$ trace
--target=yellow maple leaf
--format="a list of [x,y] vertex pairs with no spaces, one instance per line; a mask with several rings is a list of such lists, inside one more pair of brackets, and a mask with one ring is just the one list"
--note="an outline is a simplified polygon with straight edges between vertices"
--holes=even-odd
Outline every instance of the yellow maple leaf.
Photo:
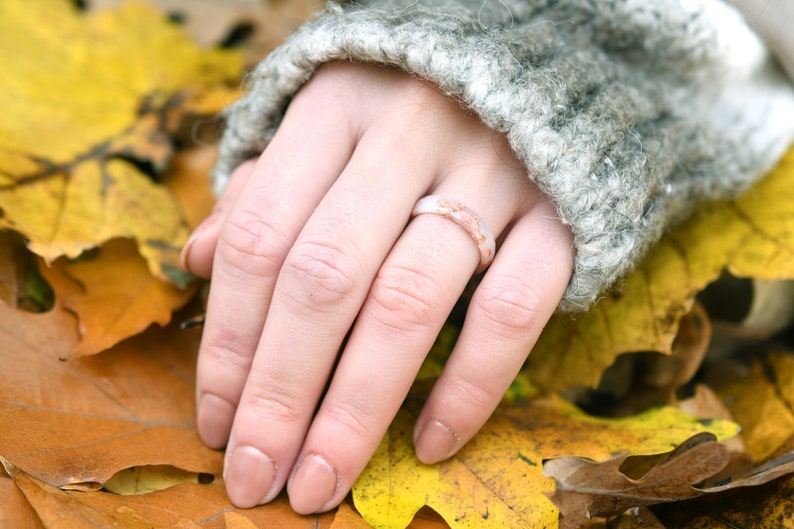
[[178,252],[190,230],[171,191],[153,180],[173,154],[171,135],[187,115],[216,113],[236,96],[223,85],[236,82],[242,67],[239,55],[225,50],[203,50],[194,45],[179,27],[145,4],[131,3],[118,10],[81,16],[69,2],[58,0],[11,0],[0,3],[0,60],[3,64],[4,88],[0,93],[4,117],[0,125],[0,228],[12,228],[28,238],[30,249],[50,261],[60,256],[73,257],[112,238],[134,237],[152,272],[166,278],[178,265]]
[[749,375],[718,390],[719,394],[728,406],[734,418],[742,427],[741,435],[747,446],[747,451],[755,461],[763,461],[777,450],[794,435],[794,358],[788,353],[772,353],[754,359]]
[[415,457],[411,433],[415,416],[404,409],[400,412],[367,467],[353,487],[354,504],[367,522],[377,529],[405,529],[419,509],[426,505],[438,512],[453,529],[476,528],[556,528],[559,513],[544,493],[554,490],[554,480],[542,476],[542,460],[572,454],[597,460],[607,459],[614,453],[629,450],[634,455],[664,454],[695,433],[709,431],[723,439],[736,433],[736,425],[728,421],[699,421],[676,408],[666,407],[651,410],[630,418],[606,419],[589,416],[561,398],[534,400],[529,406],[502,406],[477,435],[452,459],[434,466],[421,465]]
[[546,327],[528,362],[527,372],[532,381],[549,391],[578,386],[596,386],[604,369],[621,353],[641,351],[670,352],[680,318],[691,310],[695,295],[727,269],[736,276],[766,279],[794,279],[794,189],[791,185],[794,174],[794,150],[790,150],[770,174],[736,200],[707,205],[691,219],[679,226],[659,243],[640,268],[628,277],[620,286],[588,312],[577,316],[557,315]]

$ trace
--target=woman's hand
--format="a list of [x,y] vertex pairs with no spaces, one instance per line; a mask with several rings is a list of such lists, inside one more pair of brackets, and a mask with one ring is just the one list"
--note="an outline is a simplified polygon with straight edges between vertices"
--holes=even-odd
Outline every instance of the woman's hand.
[[467,230],[439,214],[410,215],[419,198],[432,194],[458,200],[474,211],[500,242],[494,259],[473,296],[460,337],[417,422],[414,435],[417,457],[427,464],[449,458],[469,440],[493,412],[559,302],[572,274],[572,234],[559,220],[554,206],[539,192],[505,140],[454,101],[423,82],[398,71],[373,65],[332,63],[322,67],[292,101],[277,134],[259,159],[239,166],[212,215],[195,232],[182,253],[186,269],[212,280],[197,372],[198,430],[206,445],[227,449],[224,474],[230,499],[242,508],[273,500],[286,483],[293,508],[300,513],[324,512],[341,502],[375,450],[396,413],[447,316],[480,262],[480,251]]

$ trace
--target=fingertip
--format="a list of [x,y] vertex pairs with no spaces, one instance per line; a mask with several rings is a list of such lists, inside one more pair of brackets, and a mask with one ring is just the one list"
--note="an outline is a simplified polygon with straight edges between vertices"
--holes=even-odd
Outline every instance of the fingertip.
[[460,439],[457,433],[442,421],[431,417],[423,423],[418,423],[414,433],[414,445],[417,458],[424,464],[434,464],[452,457],[457,451]]
[[225,399],[213,394],[206,393],[199,397],[197,419],[197,427],[200,439],[209,447],[216,449],[222,449],[228,442],[233,422],[236,407]]
[[257,447],[249,445],[239,445],[227,453],[224,469],[224,478],[228,495],[233,504],[240,508],[250,508],[270,502],[278,493],[280,488],[276,480],[278,468],[275,462]]
[[195,229],[180,253],[180,263],[183,269],[197,276],[207,279],[211,278],[214,253],[217,245],[220,217],[216,212]]
[[296,466],[288,484],[288,490],[291,506],[296,513],[306,515],[327,511],[338,505],[339,500],[340,479],[336,469],[324,456],[314,453],[309,453]]

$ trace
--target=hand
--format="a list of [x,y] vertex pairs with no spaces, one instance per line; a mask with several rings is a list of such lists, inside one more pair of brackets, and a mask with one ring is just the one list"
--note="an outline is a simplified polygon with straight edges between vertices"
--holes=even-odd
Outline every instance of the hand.
[[417,422],[414,435],[417,458],[428,464],[449,458],[469,440],[493,412],[559,302],[572,274],[572,235],[513,154],[505,138],[432,86],[395,70],[370,65],[333,63],[323,66],[294,98],[275,136],[259,159],[239,166],[212,215],[195,232],[182,254],[186,269],[212,280],[197,373],[198,427],[201,438],[212,448],[226,447],[225,476],[229,497],[241,508],[271,501],[287,483],[291,504],[298,513],[324,512],[341,502],[377,447],[440,329],[480,261],[479,250],[466,230],[438,214],[409,215],[418,199],[430,193],[453,198],[472,208],[501,242],[494,260],[474,293],[460,337]]

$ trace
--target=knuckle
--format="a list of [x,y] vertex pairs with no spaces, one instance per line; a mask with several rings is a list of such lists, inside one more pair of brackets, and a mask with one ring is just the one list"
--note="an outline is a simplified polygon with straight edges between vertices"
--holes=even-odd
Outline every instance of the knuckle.
[[264,421],[282,424],[297,424],[304,420],[305,413],[306,399],[299,396],[292,395],[275,383],[266,387],[253,389],[245,397],[245,407]]
[[370,292],[370,300],[374,306],[373,313],[382,324],[400,331],[404,331],[432,325],[437,314],[439,302],[443,297],[444,290],[439,283],[426,274],[418,270],[412,270],[394,266],[382,268]]
[[213,365],[223,365],[224,369],[231,370],[248,371],[253,357],[253,348],[250,342],[246,340],[232,328],[220,328],[211,333],[207,333],[201,352],[203,356],[202,360],[206,360]]
[[505,276],[496,278],[487,285],[481,285],[477,290],[472,302],[473,308],[481,314],[491,325],[508,333],[523,332],[539,323],[538,307],[542,305],[543,296],[538,291],[518,278]]
[[373,430],[373,426],[375,417],[372,413],[353,403],[337,403],[333,404],[326,404],[323,411],[326,415],[328,420],[333,423],[340,426],[351,434],[353,439],[362,439],[368,437]]
[[268,219],[264,218],[258,213],[241,209],[235,211],[229,218],[224,226],[218,251],[223,260],[236,268],[256,276],[271,276],[277,273],[281,263],[281,259],[287,246],[285,235]]
[[301,305],[315,309],[319,307],[336,307],[351,297],[356,289],[358,273],[350,254],[333,242],[304,242],[295,246],[284,264],[282,276],[287,286],[284,292]]
[[491,409],[502,398],[502,394],[487,386],[465,377],[453,375],[445,382],[456,403],[462,404],[461,408],[474,410]]

